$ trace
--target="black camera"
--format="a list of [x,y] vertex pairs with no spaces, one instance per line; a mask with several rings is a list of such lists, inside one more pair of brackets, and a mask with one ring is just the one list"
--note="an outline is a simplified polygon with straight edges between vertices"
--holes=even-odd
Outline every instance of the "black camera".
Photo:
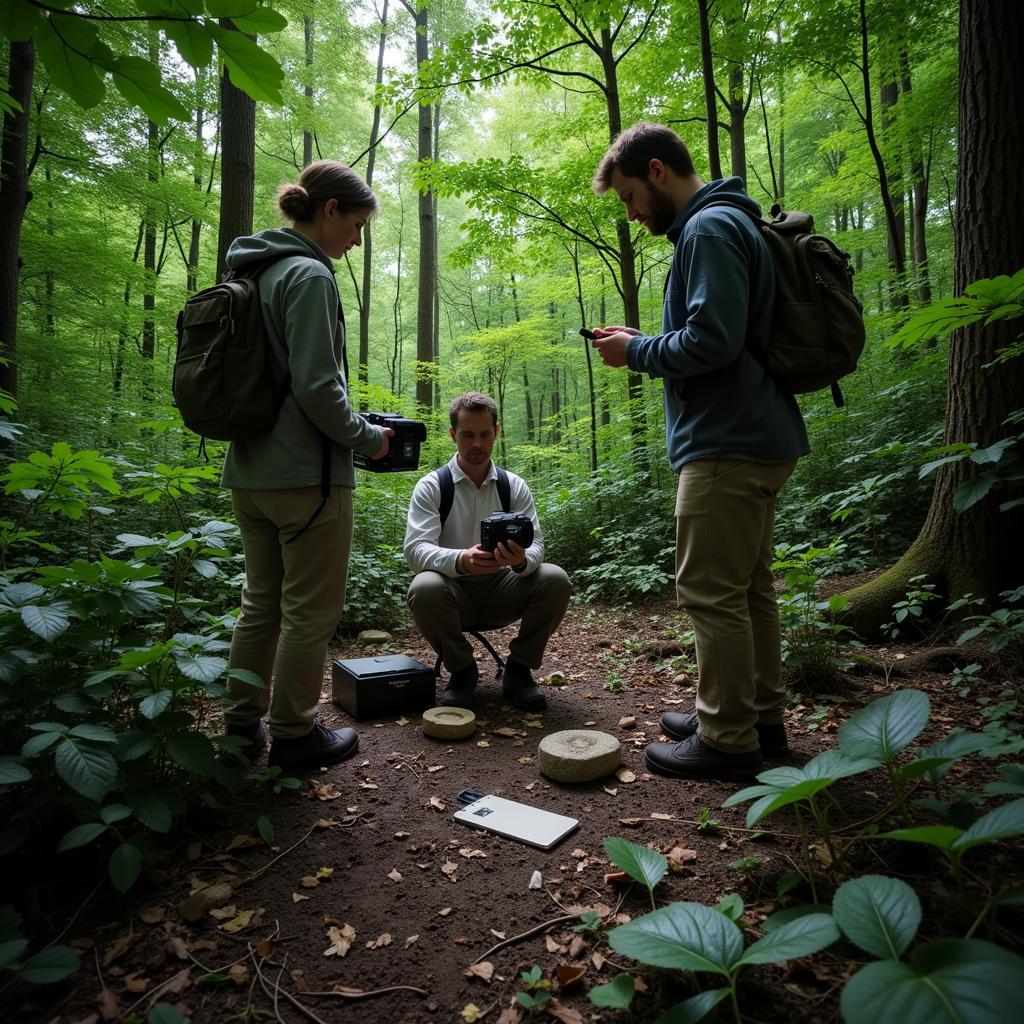
[[528,516],[512,513],[494,512],[480,522],[480,545],[485,551],[494,552],[498,544],[511,540],[524,549],[528,548],[534,541],[534,529],[532,521]]
[[374,472],[390,472],[416,470],[419,466],[420,444],[426,441],[426,425],[421,422],[403,417],[397,414],[368,412],[359,414],[369,422],[382,427],[389,427],[395,432],[389,439],[388,453],[382,459],[373,459],[357,451],[353,451],[353,462],[355,467]]

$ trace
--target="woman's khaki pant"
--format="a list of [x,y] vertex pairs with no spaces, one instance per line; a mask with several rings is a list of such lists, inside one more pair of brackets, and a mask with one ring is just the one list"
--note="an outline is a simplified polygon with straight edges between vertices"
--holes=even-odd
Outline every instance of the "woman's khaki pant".
[[677,601],[693,623],[699,676],[696,705],[702,739],[710,746],[726,752],[750,752],[759,747],[754,723],[781,724],[787,696],[781,679],[780,624],[771,568],[773,560],[773,526],[776,497],[796,463],[768,464],[722,458],[689,462],[680,470],[676,506],[676,567]]
[[302,529],[321,501],[319,487],[288,489],[232,489],[233,509],[242,535],[245,563],[240,615],[232,637],[229,666],[252,671],[266,683],[265,690],[232,679],[228,685],[232,706],[225,713],[226,722],[237,725],[253,724],[270,708],[269,728],[272,736],[286,738],[305,737],[312,729],[322,692],[327,645],[336,628],[344,605],[353,521],[352,488],[334,486],[323,510],[310,527],[291,543],[285,543]]

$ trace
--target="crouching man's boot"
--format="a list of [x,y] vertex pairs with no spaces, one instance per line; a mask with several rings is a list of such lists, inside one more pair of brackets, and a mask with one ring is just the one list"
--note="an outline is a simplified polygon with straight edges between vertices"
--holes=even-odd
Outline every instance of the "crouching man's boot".
[[518,709],[526,711],[540,711],[545,709],[547,705],[546,698],[527,666],[510,658],[506,664],[503,677],[503,693],[507,701]]

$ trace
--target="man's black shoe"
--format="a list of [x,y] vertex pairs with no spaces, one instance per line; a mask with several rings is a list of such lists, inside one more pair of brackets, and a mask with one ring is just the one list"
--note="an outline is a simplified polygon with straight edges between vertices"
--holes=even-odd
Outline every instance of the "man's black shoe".
[[546,697],[533,677],[529,667],[516,661],[509,659],[506,664],[503,677],[503,695],[513,707],[526,711],[540,711],[545,709],[547,705]]
[[760,751],[733,754],[720,751],[708,746],[695,734],[678,743],[652,743],[645,748],[645,763],[650,770],[659,774],[675,777],[706,777],[733,780],[751,780],[763,767],[763,758]]
[[478,668],[474,659],[466,666],[451,673],[441,699],[441,706],[469,708],[473,700],[473,693],[478,681]]
[[358,748],[359,738],[355,730],[349,727],[331,730],[316,722],[308,735],[300,738],[273,737],[267,765],[280,767],[286,770],[301,770],[334,764],[353,755]]
[[255,723],[245,725],[227,724],[225,728],[225,735],[239,737],[246,741],[240,751],[247,759],[251,761],[258,757],[267,745],[268,735],[266,726],[261,719]]
[[[772,758],[780,758],[788,756],[789,750],[785,727],[783,723],[773,724],[756,723],[755,725],[763,755]],[[697,733],[699,728],[698,716],[694,713],[667,712],[661,717],[660,730],[674,740],[683,740]]]

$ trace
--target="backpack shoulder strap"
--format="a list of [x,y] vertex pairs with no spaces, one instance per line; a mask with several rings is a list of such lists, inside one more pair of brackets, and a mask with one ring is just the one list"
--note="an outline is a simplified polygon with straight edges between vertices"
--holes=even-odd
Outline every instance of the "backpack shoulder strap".
[[507,513],[510,511],[511,499],[511,491],[509,478],[507,472],[500,467],[496,467],[497,478],[496,483],[497,489],[503,512]]
[[451,511],[454,499],[454,481],[449,467],[445,465],[435,471],[440,486],[440,498],[439,513],[442,531]]

